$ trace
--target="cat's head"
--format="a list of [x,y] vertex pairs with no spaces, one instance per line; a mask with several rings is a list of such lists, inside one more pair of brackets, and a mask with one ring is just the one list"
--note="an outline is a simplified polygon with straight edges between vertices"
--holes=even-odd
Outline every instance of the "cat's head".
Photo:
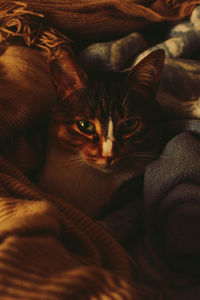
[[88,74],[88,80],[84,87],[74,92],[66,99],[55,107],[53,113],[53,120],[51,131],[55,142],[61,147],[66,150],[66,154],[73,155],[82,165],[86,164],[104,172],[126,172],[134,175],[138,175],[142,173],[147,163],[158,155],[161,143],[160,138],[160,129],[159,122],[162,118],[162,113],[158,104],[155,100],[155,95],[159,82],[164,60],[164,51],[158,50],[153,52],[141,61],[127,73],[96,73]]

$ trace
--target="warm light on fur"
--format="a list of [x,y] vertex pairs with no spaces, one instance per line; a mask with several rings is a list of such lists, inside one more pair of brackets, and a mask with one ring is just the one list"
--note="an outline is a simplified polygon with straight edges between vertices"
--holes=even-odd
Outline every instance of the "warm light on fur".
[[[65,101],[61,101],[53,111],[50,132],[50,142],[45,166],[41,181],[43,188],[49,190],[53,193],[68,201],[92,217],[98,217],[103,211],[105,206],[110,203],[115,192],[123,183],[132,177],[142,175],[146,166],[150,161],[158,156],[162,145],[160,131],[158,124],[162,118],[162,111],[155,99],[156,89],[158,85],[164,60],[164,54],[163,50],[157,50],[146,57],[128,73],[102,73],[88,74],[88,81],[83,83],[83,87],[79,86]],[[65,78],[72,89],[76,86],[74,84],[79,76],[76,67],[73,71],[70,63],[69,69],[65,68],[65,72],[69,73]],[[65,87],[60,81],[59,86]],[[89,130],[83,126],[89,126]]]

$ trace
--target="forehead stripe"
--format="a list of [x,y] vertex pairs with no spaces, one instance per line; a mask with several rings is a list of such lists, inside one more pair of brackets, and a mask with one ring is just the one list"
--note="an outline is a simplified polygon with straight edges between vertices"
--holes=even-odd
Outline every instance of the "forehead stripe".
[[104,139],[102,146],[102,156],[105,157],[111,157],[113,153],[113,143],[114,139],[113,130],[113,123],[111,118],[109,118],[108,131],[106,139]]
[[105,157],[111,157],[112,155],[113,142],[109,139],[105,140],[107,141],[103,141],[102,150],[102,156]]
[[112,142],[114,140],[113,129],[113,123],[111,117],[109,118],[108,131],[107,139],[111,140]]

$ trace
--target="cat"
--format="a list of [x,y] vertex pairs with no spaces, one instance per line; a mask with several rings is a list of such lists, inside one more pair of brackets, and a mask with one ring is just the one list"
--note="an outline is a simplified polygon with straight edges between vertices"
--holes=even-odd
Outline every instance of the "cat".
[[164,50],[156,50],[142,60],[128,72],[110,73],[94,73],[88,74],[84,85],[69,95],[65,101],[61,101],[53,108],[49,132],[49,139],[44,167],[40,175],[39,184],[44,190],[65,200],[92,218],[99,218],[117,190],[122,184],[131,178],[143,174],[146,165],[159,153],[161,145],[161,135],[159,122],[162,118],[162,110],[155,100],[155,96],[164,63]]

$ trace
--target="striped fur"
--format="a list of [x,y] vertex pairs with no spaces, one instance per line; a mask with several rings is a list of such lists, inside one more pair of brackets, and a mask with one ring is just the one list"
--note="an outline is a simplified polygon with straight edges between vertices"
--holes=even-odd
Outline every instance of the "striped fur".
[[92,216],[96,216],[111,199],[117,188],[130,177],[141,175],[144,171],[146,164],[158,155],[161,146],[160,137],[160,130],[158,123],[162,117],[160,108],[154,99],[156,89],[159,79],[163,62],[163,51],[156,51],[145,59],[128,74],[122,73],[110,73],[88,74],[88,81],[86,87],[69,96],[67,100],[56,107],[53,113],[53,120],[50,130],[51,141],[43,178],[43,185],[48,190],[50,186],[52,191],[70,201],[76,206]]

